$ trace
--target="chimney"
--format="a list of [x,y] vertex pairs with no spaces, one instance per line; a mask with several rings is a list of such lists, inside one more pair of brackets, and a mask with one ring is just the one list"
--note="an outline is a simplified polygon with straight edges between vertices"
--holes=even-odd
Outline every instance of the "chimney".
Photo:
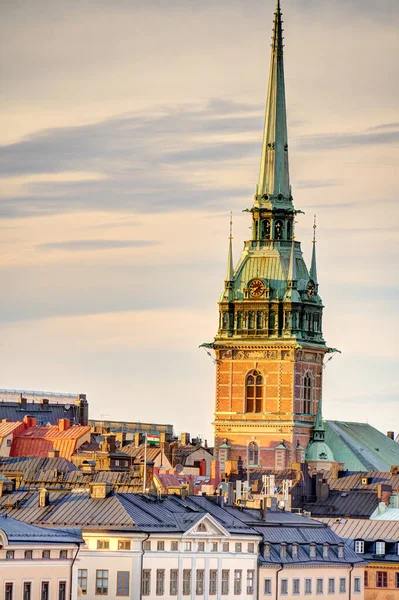
[[58,420],[58,428],[60,432],[62,432],[66,430],[70,427],[70,420],[65,418]]
[[395,476],[399,474],[399,465],[392,465],[390,469],[390,474],[391,476]]
[[190,434],[186,432],[182,432],[180,436],[180,445],[188,445],[190,442]]
[[42,406],[48,406],[49,404],[49,399],[45,398],[42,398],[41,401]]
[[58,458],[60,456],[60,452],[59,449],[52,448],[52,449],[48,451],[48,458]]
[[136,447],[140,446],[142,440],[142,436],[140,432],[135,432],[134,437],[134,446]]
[[106,498],[109,494],[111,490],[111,486],[107,483],[103,482],[99,483],[91,483],[90,486],[90,497],[93,498],[102,499]]
[[388,431],[387,433],[387,437],[393,440],[395,439],[394,432],[395,431]]
[[23,418],[23,422],[26,424],[27,428],[34,427],[37,425],[37,420],[36,418],[31,416],[25,415]]
[[43,508],[49,505],[49,493],[47,489],[43,488],[39,490],[39,507]]
[[388,484],[381,484],[381,483],[377,485],[377,496],[380,501],[385,503],[387,506],[389,503],[390,497],[392,493],[392,486]]

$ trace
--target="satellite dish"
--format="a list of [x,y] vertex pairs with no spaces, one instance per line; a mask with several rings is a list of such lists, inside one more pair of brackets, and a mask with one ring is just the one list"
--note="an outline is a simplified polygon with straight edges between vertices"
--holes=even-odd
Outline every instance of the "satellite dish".
[[181,473],[182,472],[184,468],[183,465],[179,464],[177,464],[175,468],[175,472],[177,473]]

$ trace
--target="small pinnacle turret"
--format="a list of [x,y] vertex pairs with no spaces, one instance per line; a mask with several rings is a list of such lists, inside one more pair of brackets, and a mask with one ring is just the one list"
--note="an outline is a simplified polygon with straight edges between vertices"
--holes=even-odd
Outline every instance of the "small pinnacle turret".
[[232,250],[232,242],[233,238],[232,233],[232,227],[233,223],[232,218],[232,213],[230,213],[230,226],[229,245],[228,256],[227,265],[226,282],[228,282],[233,281],[234,277],[233,257]]
[[290,200],[291,196],[289,179],[288,146],[285,89],[284,75],[282,14],[279,0],[278,0],[274,17],[274,25],[272,41],[272,47],[269,82],[268,89],[261,160],[259,180],[256,198],[260,204],[264,200],[276,198]]
[[316,220],[316,215],[314,215],[314,223],[313,227],[314,231],[313,236],[313,241],[311,265],[310,272],[309,271],[310,278],[314,283],[317,287],[318,283],[317,276],[316,255],[316,227],[317,229]]

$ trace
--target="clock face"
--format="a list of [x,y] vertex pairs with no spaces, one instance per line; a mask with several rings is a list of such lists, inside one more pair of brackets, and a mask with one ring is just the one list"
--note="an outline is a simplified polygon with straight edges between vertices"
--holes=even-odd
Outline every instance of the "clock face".
[[264,292],[265,291],[265,287],[264,283],[260,280],[259,279],[255,279],[250,283],[249,288],[250,296],[253,297],[257,297],[261,296]]

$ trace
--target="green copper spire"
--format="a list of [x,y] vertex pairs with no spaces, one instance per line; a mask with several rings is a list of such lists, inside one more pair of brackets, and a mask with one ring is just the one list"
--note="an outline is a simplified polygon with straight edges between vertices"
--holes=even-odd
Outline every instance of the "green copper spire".
[[289,178],[288,147],[286,110],[283,56],[282,16],[279,0],[277,0],[276,13],[275,11],[268,93],[266,108],[260,172],[257,194],[258,198],[265,195],[289,199],[291,196]]
[[316,226],[317,228],[316,221],[316,215],[314,215],[314,223],[313,227],[314,231],[313,238],[313,243],[311,264],[310,273],[309,271],[310,278],[316,285],[318,284],[317,277],[316,256]]

